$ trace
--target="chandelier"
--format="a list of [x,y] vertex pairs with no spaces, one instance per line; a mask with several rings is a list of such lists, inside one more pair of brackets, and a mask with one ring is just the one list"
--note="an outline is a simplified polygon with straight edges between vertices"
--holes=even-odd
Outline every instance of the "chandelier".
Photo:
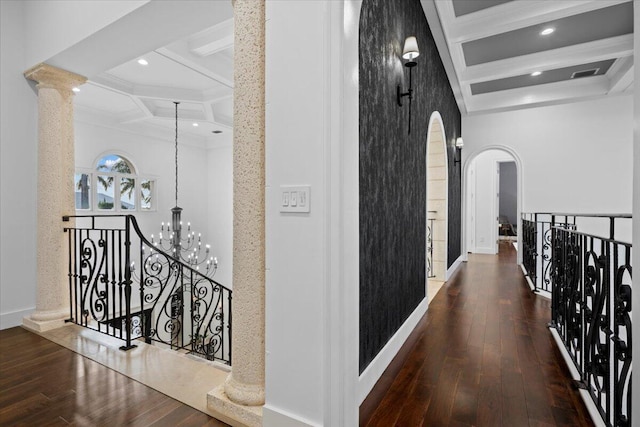
[[[197,270],[202,274],[211,278],[215,275],[218,266],[218,262],[216,257],[210,255],[210,245],[206,244],[202,244],[201,234],[191,230],[191,223],[187,222],[186,236],[183,236],[183,223],[181,218],[181,214],[183,209],[178,206],[178,108],[179,102],[174,101],[175,107],[175,207],[171,209],[172,215],[171,220],[166,223],[162,222],[159,234],[157,240],[153,234],[151,236],[151,241],[155,248],[164,250],[170,254],[175,260],[180,261]],[[151,255],[154,249],[150,247]]]

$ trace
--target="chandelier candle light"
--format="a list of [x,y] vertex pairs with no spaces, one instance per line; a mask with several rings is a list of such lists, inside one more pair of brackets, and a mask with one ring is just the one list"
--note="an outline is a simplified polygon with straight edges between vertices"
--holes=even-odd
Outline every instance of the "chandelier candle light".
[[[203,248],[201,234],[196,235],[195,231],[191,231],[191,223],[187,223],[187,233],[186,237],[182,237],[182,226],[181,213],[183,209],[178,206],[178,108],[179,102],[174,101],[175,107],[175,207],[171,209],[172,215],[171,221],[166,223],[161,222],[161,229],[157,241],[152,233],[151,240],[154,246],[170,252],[175,260],[180,260],[206,276],[212,278],[215,274],[217,270],[218,262],[216,257],[210,256],[210,245],[205,244]],[[200,271],[200,266],[203,266],[204,271]],[[144,246],[142,249],[144,254],[145,249]],[[153,247],[149,250],[153,253]]]

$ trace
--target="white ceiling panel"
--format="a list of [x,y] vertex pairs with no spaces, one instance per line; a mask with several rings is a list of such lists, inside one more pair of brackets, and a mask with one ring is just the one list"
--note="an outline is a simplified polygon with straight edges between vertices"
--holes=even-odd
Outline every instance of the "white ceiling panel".
[[134,85],[149,86],[154,86],[204,91],[208,89],[217,82],[212,79],[178,62],[154,51],[140,57],[148,61],[148,66],[138,64],[137,60],[129,61],[108,71],[107,74]]

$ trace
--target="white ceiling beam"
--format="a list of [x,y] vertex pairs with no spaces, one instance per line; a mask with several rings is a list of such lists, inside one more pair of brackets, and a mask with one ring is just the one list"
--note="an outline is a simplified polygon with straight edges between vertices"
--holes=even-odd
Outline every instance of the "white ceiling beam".
[[609,94],[624,92],[631,87],[634,81],[634,65],[632,57],[618,59],[606,74],[610,81]]
[[200,103],[204,101],[203,92],[198,90],[191,90],[187,89],[161,86],[141,85],[135,85],[132,95],[145,98],[154,99],[162,99],[176,101]]
[[165,57],[174,61],[179,64],[199,73],[221,84],[230,88],[234,87],[233,81],[219,74],[192,60],[169,49],[163,47],[155,50],[155,52]]
[[459,109],[462,115],[467,113],[459,77],[456,72],[456,58],[453,58],[453,54],[447,42],[441,20],[436,9],[435,0],[421,0],[421,4],[426,17],[441,59]]
[[90,81],[90,83],[95,85],[106,89],[115,91],[120,93],[129,95],[133,93],[134,85],[129,82],[114,76],[107,73],[103,73],[99,75],[94,77]]
[[95,32],[86,38],[48,60],[49,64],[86,76],[90,79],[103,72],[176,40],[182,39],[198,31],[202,31],[210,26],[227,20],[233,16],[233,9],[230,1],[212,1],[182,0],[180,1],[151,1],[136,9],[122,18]]
[[436,2],[438,9],[446,18],[445,32],[450,44],[461,43],[552,21],[570,16],[604,8],[631,1],[632,0],[592,0],[588,1],[576,0],[551,1],[547,0],[521,0],[510,2],[456,18],[453,14],[453,6],[446,2]]
[[495,92],[474,96],[467,104],[470,112],[490,110],[521,108],[528,108],[549,103],[566,102],[572,102],[585,97],[605,96],[609,89],[609,80],[605,75],[559,82]]
[[576,65],[615,58],[625,57],[633,55],[633,35],[629,34],[572,46],[520,56],[464,68],[460,79],[463,85],[521,75],[528,74],[534,71],[543,71]]
[[218,52],[232,47],[234,42],[234,30],[233,19],[229,19],[190,38],[189,43],[189,48],[192,53],[202,57],[212,55]]
[[[205,120],[205,115],[202,110],[193,110],[181,109],[179,119],[181,121],[185,120],[190,121],[196,120],[197,121],[201,121]],[[173,108],[169,108],[157,107],[154,111],[154,117],[158,118],[175,120],[175,111]]]

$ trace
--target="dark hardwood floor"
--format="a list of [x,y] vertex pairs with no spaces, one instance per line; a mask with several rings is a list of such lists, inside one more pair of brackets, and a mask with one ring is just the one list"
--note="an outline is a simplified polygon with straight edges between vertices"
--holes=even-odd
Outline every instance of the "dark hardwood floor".
[[17,327],[0,331],[0,426],[181,426],[228,426],[205,414],[93,361],[21,328]]
[[500,244],[500,255],[470,255],[469,260],[442,289],[432,302],[426,315],[407,342],[406,347],[391,364],[360,408],[360,426],[442,426],[506,426],[510,427],[537,426],[592,426],[592,422],[552,337],[546,326],[550,319],[550,301],[531,293],[520,269],[515,263],[516,251],[510,243]]

